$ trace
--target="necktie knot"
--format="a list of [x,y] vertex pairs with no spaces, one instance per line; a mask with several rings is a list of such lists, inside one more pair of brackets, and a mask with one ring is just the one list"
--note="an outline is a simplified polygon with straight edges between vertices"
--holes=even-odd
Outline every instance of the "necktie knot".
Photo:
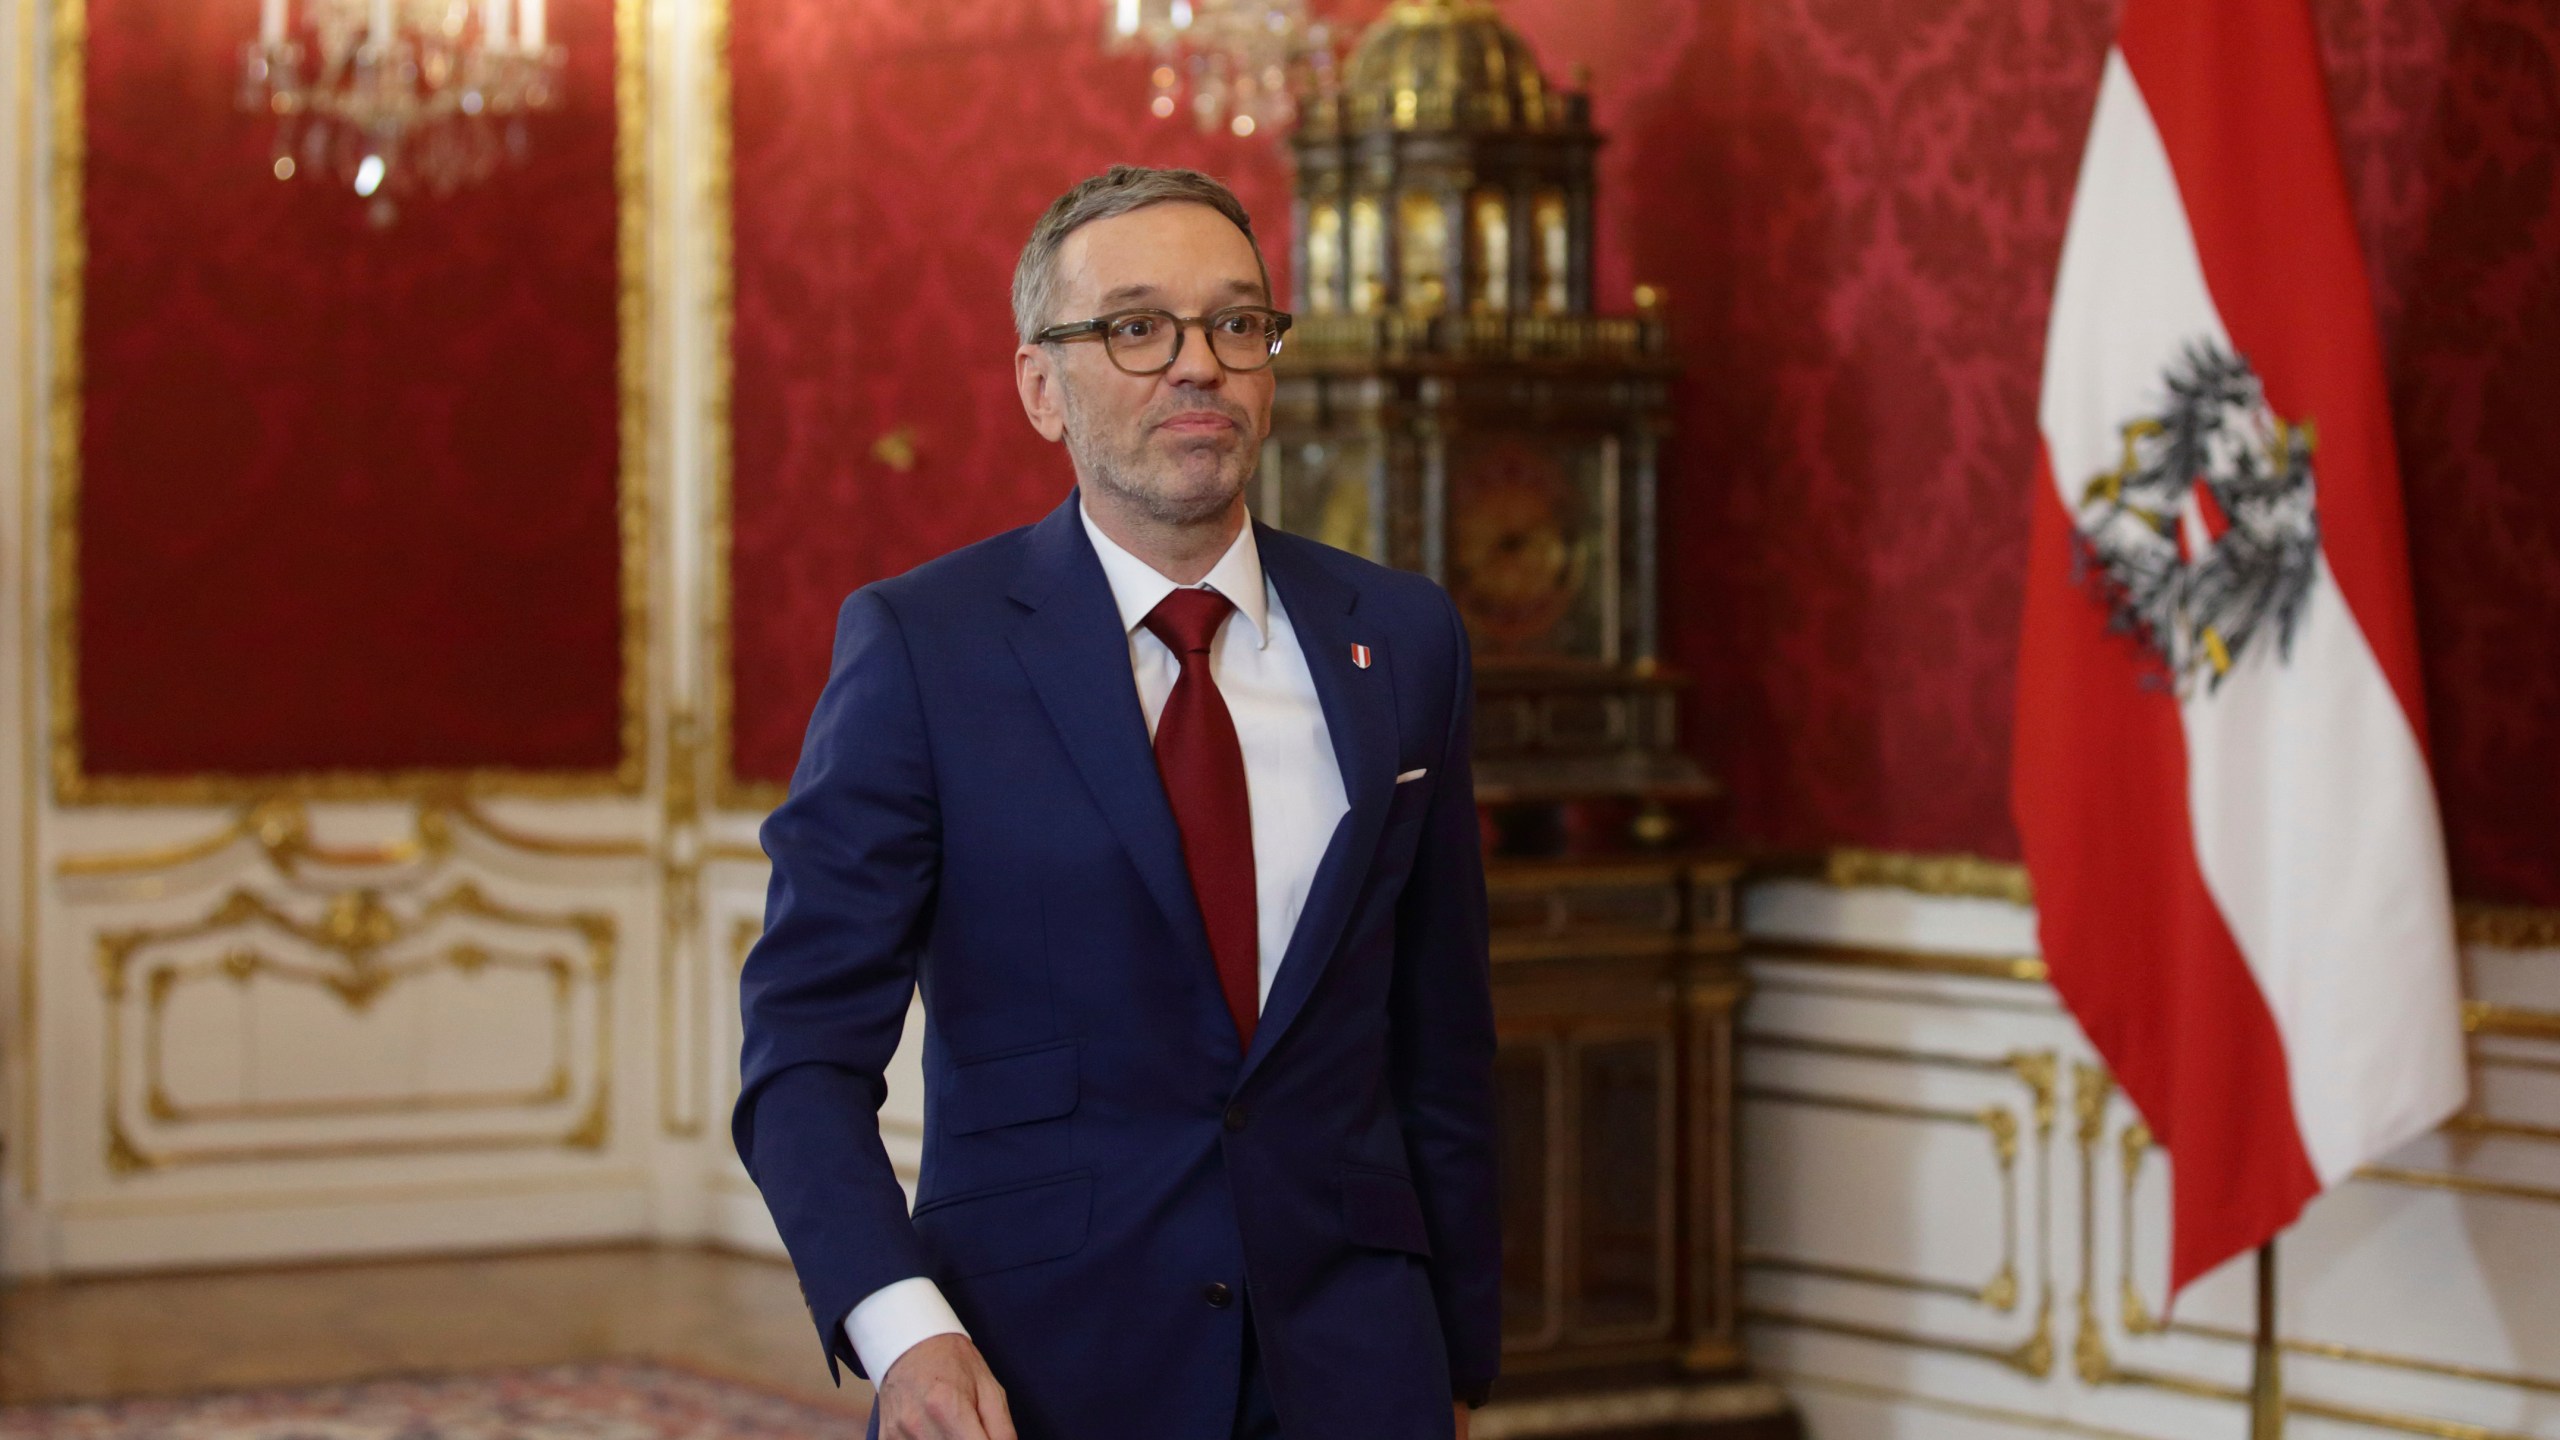
[[1140,622],[1178,656],[1195,653],[1206,655],[1221,625],[1234,609],[1233,603],[1213,589],[1185,588],[1172,591]]

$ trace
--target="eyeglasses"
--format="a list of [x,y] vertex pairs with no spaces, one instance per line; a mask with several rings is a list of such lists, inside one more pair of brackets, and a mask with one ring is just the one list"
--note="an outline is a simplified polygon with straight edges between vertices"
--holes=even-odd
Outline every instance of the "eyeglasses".
[[1200,326],[1218,363],[1229,372],[1250,372],[1267,368],[1281,351],[1284,335],[1294,322],[1290,314],[1265,307],[1233,305],[1199,317],[1182,317],[1158,309],[1127,310],[1085,321],[1051,326],[1032,337],[1038,344],[1100,337],[1111,362],[1130,375],[1151,376],[1169,369],[1180,356],[1187,326]]

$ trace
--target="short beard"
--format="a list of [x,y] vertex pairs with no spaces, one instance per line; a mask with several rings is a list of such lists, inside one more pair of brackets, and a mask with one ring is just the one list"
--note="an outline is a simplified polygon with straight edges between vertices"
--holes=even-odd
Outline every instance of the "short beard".
[[1196,496],[1176,495],[1164,486],[1151,487],[1143,482],[1148,465],[1147,433],[1142,430],[1127,449],[1113,450],[1097,432],[1073,387],[1061,378],[1058,384],[1065,421],[1065,442],[1078,473],[1158,526],[1183,530],[1224,516],[1258,469],[1259,446],[1244,429],[1239,432],[1244,438],[1231,462],[1221,455],[1219,468],[1235,472],[1215,492]]

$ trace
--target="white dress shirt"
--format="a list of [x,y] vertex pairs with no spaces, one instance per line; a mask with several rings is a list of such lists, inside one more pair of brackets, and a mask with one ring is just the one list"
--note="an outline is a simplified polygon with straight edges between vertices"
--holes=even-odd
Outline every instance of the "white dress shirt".
[[[1250,521],[1198,587],[1216,590],[1236,608],[1213,642],[1209,666],[1236,728],[1245,766],[1256,880],[1259,1002],[1265,1004],[1324,852],[1348,805],[1336,755],[1306,658],[1280,599],[1263,574]],[[1080,505],[1079,515],[1106,574],[1127,639],[1136,687],[1150,738],[1179,674],[1178,659],[1142,622],[1178,585],[1111,540]],[[876,1385],[909,1347],[934,1335],[967,1332],[929,1278],[915,1277],[887,1285],[858,1303],[843,1322],[848,1339]]]

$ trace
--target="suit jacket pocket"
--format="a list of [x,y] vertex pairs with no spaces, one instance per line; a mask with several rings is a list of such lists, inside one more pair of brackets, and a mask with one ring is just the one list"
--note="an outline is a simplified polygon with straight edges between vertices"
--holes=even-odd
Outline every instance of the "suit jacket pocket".
[[1018,1267],[1070,1255],[1084,1247],[1089,1234],[1092,1188],[1090,1174],[1079,1173],[991,1192],[977,1192],[937,1201],[913,1214],[913,1225],[929,1249],[941,1257],[953,1275],[963,1277]]
[[1064,1116],[1075,1108],[1078,1098],[1077,1042],[1071,1041],[954,1066],[939,1104],[944,1132],[955,1136]]
[[1408,822],[1428,812],[1433,794],[1432,787],[1426,779],[1395,784],[1389,803],[1385,825],[1391,829],[1400,824]]
[[1360,1246],[1404,1251],[1421,1257],[1432,1253],[1418,1197],[1409,1179],[1385,1171],[1362,1168],[1345,1168],[1341,1173],[1345,1233],[1350,1242]]

